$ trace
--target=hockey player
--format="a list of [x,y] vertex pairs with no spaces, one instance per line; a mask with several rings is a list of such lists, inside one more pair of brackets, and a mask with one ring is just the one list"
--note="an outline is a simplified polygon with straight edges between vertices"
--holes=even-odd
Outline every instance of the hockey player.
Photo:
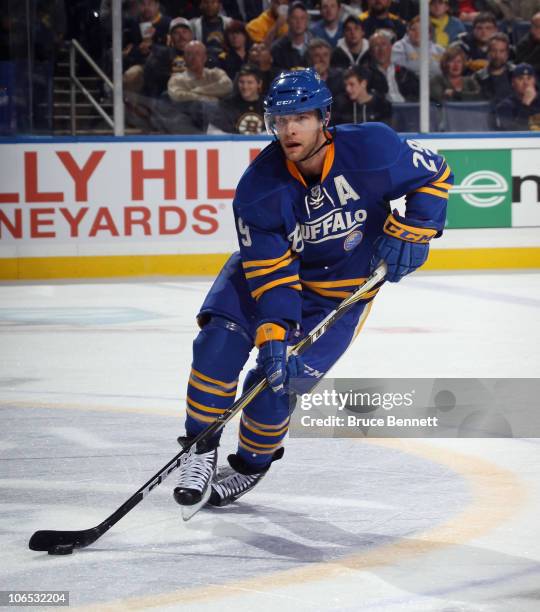
[[[239,375],[254,345],[258,350],[257,367],[246,375],[245,387],[266,376],[269,386],[244,409],[240,422],[237,453],[229,456],[230,470],[215,478],[219,434],[196,448],[181,468],[174,496],[188,517],[206,502],[223,507],[251,489],[265,474],[274,460],[281,458],[290,417],[288,380],[301,375],[314,383],[330,369],[363,327],[378,288],[373,290],[320,338],[301,358],[286,359],[287,345],[309,331],[359,285],[382,259],[388,266],[386,280],[394,283],[426,262],[430,240],[442,234],[452,173],[443,158],[413,140],[402,141],[392,129],[381,123],[329,127],[332,94],[312,69],[284,72],[273,81],[265,101],[265,126],[276,139],[255,158],[240,180],[233,203],[239,247],[224,266],[203,303],[197,319],[201,329],[193,344],[193,363],[187,391],[186,440],[195,436],[234,402]],[[403,217],[390,209],[390,201],[406,195],[406,211]]]

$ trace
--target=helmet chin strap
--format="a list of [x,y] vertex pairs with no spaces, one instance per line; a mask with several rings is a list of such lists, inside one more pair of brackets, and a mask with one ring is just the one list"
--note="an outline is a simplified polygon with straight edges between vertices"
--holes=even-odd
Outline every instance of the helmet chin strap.
[[299,162],[304,162],[310,159],[323,149],[326,145],[327,146],[333,142],[330,132],[325,127],[323,127],[323,132],[325,136],[325,141],[315,150],[311,152],[305,157],[297,161]]

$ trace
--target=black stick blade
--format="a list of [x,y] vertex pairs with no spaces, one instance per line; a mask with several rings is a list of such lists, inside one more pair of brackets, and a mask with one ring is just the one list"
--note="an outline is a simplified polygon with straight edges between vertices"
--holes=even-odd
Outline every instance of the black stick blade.
[[100,530],[96,528],[77,531],[65,531],[43,530],[38,531],[33,534],[29,542],[29,549],[37,551],[48,551],[57,546],[63,546],[70,545],[76,548],[80,548],[85,547],[94,542],[101,534]]

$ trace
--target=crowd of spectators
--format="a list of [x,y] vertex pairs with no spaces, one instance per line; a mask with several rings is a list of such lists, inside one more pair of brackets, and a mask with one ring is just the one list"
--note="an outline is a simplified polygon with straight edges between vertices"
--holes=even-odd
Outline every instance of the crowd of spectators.
[[[392,126],[395,105],[419,102],[420,1],[416,0],[123,0],[123,69],[128,122],[154,129],[173,131],[257,134],[264,130],[262,101],[272,79],[282,70],[312,66],[324,78],[335,97],[333,122],[385,121]],[[493,128],[504,130],[538,129],[540,108],[537,84],[540,73],[540,0],[429,0],[430,25],[429,65],[431,101],[444,114],[445,102],[487,102]],[[102,0],[100,10],[104,32],[110,25],[110,0]],[[103,53],[103,66],[110,66],[110,52]]]

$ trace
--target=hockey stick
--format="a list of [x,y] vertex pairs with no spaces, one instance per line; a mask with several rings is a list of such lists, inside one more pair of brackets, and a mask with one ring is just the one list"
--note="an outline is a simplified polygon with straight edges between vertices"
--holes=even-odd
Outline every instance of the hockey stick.
[[[248,389],[230,408],[199,434],[183,449],[114,512],[97,526],[88,529],[72,531],[54,530],[40,530],[34,533],[29,542],[29,549],[39,551],[47,551],[51,554],[71,554],[74,548],[83,548],[93,543],[129,512],[156,487],[160,485],[166,478],[186,460],[190,449],[198,443],[211,437],[229,422],[235,415],[252,401],[267,385],[267,380],[263,379]],[[361,300],[363,296],[384,280],[386,272],[386,265],[383,261],[362,285],[350,296],[344,300],[305,337],[291,349],[290,354],[300,355],[315,342],[356,303]]]

